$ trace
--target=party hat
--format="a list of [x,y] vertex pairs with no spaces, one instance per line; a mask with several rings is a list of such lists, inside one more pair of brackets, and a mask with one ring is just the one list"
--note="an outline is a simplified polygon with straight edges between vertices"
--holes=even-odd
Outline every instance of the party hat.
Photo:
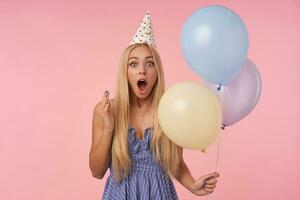
[[155,48],[156,48],[155,39],[154,41],[154,36],[151,23],[150,15],[149,11],[147,11],[140,25],[140,26],[137,31],[130,43],[130,45],[136,43],[147,43],[147,44],[152,46]]

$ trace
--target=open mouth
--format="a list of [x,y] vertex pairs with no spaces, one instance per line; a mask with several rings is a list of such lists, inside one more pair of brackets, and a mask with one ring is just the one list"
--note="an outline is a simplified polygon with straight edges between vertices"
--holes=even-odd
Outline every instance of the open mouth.
[[147,81],[144,79],[142,79],[137,82],[137,83],[139,90],[140,93],[145,93],[147,86]]

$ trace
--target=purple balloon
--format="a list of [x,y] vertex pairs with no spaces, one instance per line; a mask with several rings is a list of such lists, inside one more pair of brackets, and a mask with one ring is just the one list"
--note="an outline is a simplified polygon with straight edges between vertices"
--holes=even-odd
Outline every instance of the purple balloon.
[[256,105],[261,95],[261,91],[262,85],[260,74],[254,63],[249,59],[247,58],[244,65],[238,73],[225,85],[218,85],[207,82],[204,82],[207,87],[214,91],[214,93],[218,96],[220,101],[222,105],[223,125],[226,126],[230,126],[234,124],[242,119],[250,113]]

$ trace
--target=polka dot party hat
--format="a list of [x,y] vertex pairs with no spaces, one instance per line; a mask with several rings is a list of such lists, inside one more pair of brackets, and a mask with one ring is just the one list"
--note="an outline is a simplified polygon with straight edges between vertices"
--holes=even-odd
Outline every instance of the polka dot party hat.
[[140,26],[137,31],[130,43],[130,45],[136,43],[147,43],[153,47],[156,48],[155,39],[154,41],[154,36],[151,23],[150,15],[149,11],[147,11],[140,25]]

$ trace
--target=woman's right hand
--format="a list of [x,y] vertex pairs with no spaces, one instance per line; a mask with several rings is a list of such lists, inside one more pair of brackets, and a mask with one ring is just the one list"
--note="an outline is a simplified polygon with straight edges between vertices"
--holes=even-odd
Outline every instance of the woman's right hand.
[[95,110],[94,114],[98,115],[97,118],[101,118],[103,123],[103,131],[107,131],[112,132],[114,128],[114,115],[113,104],[113,100],[111,99],[109,99],[109,91],[105,91],[103,96],[101,100],[95,107],[94,112]]

